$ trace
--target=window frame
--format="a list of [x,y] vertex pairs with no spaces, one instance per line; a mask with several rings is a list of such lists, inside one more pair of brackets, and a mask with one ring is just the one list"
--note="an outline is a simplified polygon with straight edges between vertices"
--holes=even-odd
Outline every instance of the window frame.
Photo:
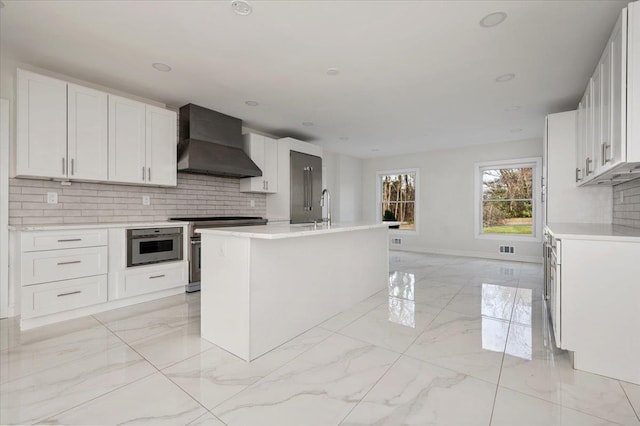
[[[474,205],[475,239],[501,240],[505,240],[529,242],[538,242],[542,241],[542,231],[543,209],[541,201],[542,161],[541,157],[531,157],[518,159],[480,162],[474,163],[475,178]],[[483,228],[482,224],[483,204],[483,189],[482,174],[484,170],[491,169],[509,169],[511,168],[532,168],[533,193],[532,194],[533,212],[532,231],[532,235],[512,234],[486,234],[482,232]]]
[[419,234],[419,193],[420,179],[419,168],[406,168],[404,169],[395,169],[376,172],[376,211],[377,223],[383,223],[382,219],[379,215],[381,211],[382,195],[382,176],[391,175],[408,174],[415,173],[415,189],[414,212],[414,229],[389,229],[389,234]]

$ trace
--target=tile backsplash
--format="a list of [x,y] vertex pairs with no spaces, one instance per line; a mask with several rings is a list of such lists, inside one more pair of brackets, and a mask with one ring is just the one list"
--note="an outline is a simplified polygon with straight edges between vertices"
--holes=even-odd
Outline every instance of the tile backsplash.
[[[200,175],[178,173],[178,186],[173,188],[93,183],[72,182],[71,186],[64,186],[56,181],[12,178],[9,183],[9,225],[49,224],[77,224],[81,223],[163,221],[173,217],[198,216],[229,216],[233,215],[266,217],[266,196],[262,194],[243,193],[239,192],[239,179]],[[48,192],[58,193],[58,204],[47,204],[47,196]],[[150,196],[150,205],[143,205],[142,196]]]
[[622,225],[636,228],[640,228],[640,179],[636,179],[613,187],[613,223],[617,225]]

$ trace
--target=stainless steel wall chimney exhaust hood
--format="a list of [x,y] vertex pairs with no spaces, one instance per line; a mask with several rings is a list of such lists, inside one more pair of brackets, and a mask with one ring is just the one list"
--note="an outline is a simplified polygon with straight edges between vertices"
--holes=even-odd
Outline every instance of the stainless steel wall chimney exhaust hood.
[[243,152],[242,129],[242,120],[192,104],[188,104],[180,108],[178,158],[178,171],[199,174],[204,174],[240,178],[262,176],[262,172],[254,162]]

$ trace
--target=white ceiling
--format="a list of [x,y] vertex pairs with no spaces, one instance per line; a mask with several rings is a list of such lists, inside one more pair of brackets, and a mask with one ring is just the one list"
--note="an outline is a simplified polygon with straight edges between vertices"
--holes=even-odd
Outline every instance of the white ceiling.
[[[470,145],[542,137],[544,115],[575,108],[625,1],[251,1],[253,14],[241,17],[232,11],[231,1],[5,1],[0,16],[0,53],[16,60],[175,106],[194,103],[243,119],[245,126],[282,136],[295,136],[322,145],[325,149],[361,157],[375,157]],[[483,28],[478,23],[485,15],[498,11],[505,11],[509,17],[497,27]],[[167,63],[174,69],[166,74],[150,67],[155,62]],[[508,73],[517,74],[511,82],[497,83],[495,77]],[[340,68],[339,76],[326,75],[329,67]],[[246,106],[247,99],[260,102],[258,107]],[[314,126],[303,126],[301,122],[313,122]]]

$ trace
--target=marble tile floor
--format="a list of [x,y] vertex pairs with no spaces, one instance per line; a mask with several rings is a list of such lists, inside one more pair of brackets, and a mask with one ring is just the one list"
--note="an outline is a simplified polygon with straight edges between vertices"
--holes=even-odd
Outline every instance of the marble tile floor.
[[0,320],[0,424],[76,424],[89,425],[132,424],[201,425],[463,425],[640,425],[640,386],[573,370],[567,353],[555,348],[542,296],[542,265],[391,251],[389,289],[372,296],[248,364],[200,337],[200,293],[180,295],[20,333],[16,319]]

